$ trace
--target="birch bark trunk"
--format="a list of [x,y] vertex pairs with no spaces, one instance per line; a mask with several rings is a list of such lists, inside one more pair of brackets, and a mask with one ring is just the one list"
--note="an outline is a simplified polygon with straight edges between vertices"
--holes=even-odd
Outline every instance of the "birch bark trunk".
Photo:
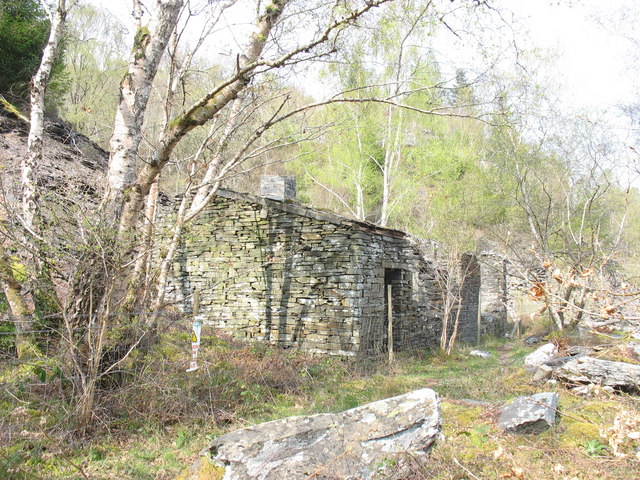
[[[54,10],[50,12],[51,27],[48,40],[44,50],[40,65],[31,82],[30,97],[30,126],[27,145],[27,152],[21,163],[21,172],[22,190],[21,209],[23,224],[27,232],[25,239],[28,253],[26,257],[28,265],[33,271],[32,282],[32,296],[36,314],[46,317],[59,312],[60,305],[51,276],[41,235],[42,227],[38,181],[38,170],[42,161],[45,123],[45,95],[54,62],[58,54],[67,11],[66,0],[58,0]],[[33,316],[22,313],[18,315],[22,320],[16,324],[17,337],[24,336],[22,330],[33,330]],[[17,296],[18,291],[8,285],[8,288]]]
[[[130,58],[128,70],[120,84],[120,96],[114,124],[114,130],[110,143],[110,154],[107,187],[101,207],[104,220],[113,238],[108,244],[115,250],[110,252],[97,252],[85,261],[72,282],[72,304],[67,307],[67,316],[71,325],[77,328],[83,325],[83,316],[106,306],[101,305],[102,297],[108,282],[112,281],[110,267],[121,254],[121,250],[130,251],[134,225],[126,237],[117,231],[124,203],[135,179],[138,160],[138,152],[142,136],[142,129],[153,80],[157,72],[161,59],[171,35],[177,24],[184,0],[156,0],[156,12],[149,27],[142,25],[143,6],[141,0],[135,0],[133,14],[137,28]],[[93,303],[89,301],[89,290],[93,291],[93,297],[101,300]]]
[[37,349],[35,339],[30,327],[32,323],[30,319],[32,314],[24,298],[21,283],[16,279],[12,265],[12,261],[0,242],[0,282],[13,318],[15,323],[16,339],[16,351],[19,359],[31,357],[37,354]]
[[157,72],[159,64],[171,35],[175,28],[183,5],[183,0],[168,0],[164,2],[157,0],[157,13],[150,28],[141,24],[142,6],[140,1],[135,2],[134,16],[136,17],[137,29],[127,71],[120,85],[120,96],[114,124],[114,130],[110,143],[110,154],[108,176],[108,187],[103,203],[107,224],[113,227],[117,227],[126,197],[135,181],[139,147],[142,137],[142,129],[153,80]]
[[130,232],[134,229],[145,198],[151,186],[161,171],[168,162],[175,147],[184,136],[194,128],[204,124],[213,118],[226,106],[235,99],[238,95],[249,83],[253,74],[254,66],[259,59],[272,29],[282,14],[289,0],[272,0],[265,8],[265,13],[259,18],[255,29],[243,54],[238,56],[238,70],[235,76],[223,86],[203,98],[183,114],[179,116],[168,125],[158,148],[150,162],[145,164],[129,190],[125,203],[120,223],[120,233]]
[[25,226],[35,234],[39,234],[40,226],[39,194],[37,184],[37,170],[42,160],[43,150],[44,122],[44,104],[45,94],[52,68],[58,52],[63,27],[66,16],[66,0],[59,0],[51,19],[51,28],[49,38],[44,50],[40,66],[31,83],[30,105],[31,107],[27,154],[22,163],[21,179],[23,187],[22,196],[22,214]]

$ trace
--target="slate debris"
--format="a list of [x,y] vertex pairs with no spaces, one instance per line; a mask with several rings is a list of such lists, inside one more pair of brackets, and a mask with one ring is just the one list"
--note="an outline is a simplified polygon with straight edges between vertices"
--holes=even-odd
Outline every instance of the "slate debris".
[[550,361],[554,359],[558,354],[558,349],[556,345],[552,343],[548,343],[543,345],[530,354],[525,357],[524,364],[526,369],[531,372],[535,372],[538,367],[545,364]]
[[558,394],[553,392],[545,392],[527,396],[519,397],[510,403],[501,407],[500,410],[497,423],[498,427],[507,433],[522,434],[537,434],[541,433],[556,423],[556,415],[558,404]]
[[[238,430],[214,439],[208,448],[202,453],[226,480],[242,479],[271,480],[300,480],[310,478],[355,478],[364,480],[376,477],[376,463],[396,454],[409,452],[413,456],[426,455],[441,433],[441,418],[438,395],[432,390],[427,388],[372,403],[343,412],[286,418]],[[203,465],[194,465],[185,478],[200,478],[197,471]]]
[[491,358],[491,354],[488,352],[480,350],[471,350],[469,353],[470,356],[482,358]]
[[599,359],[587,356],[582,356],[571,360],[556,370],[554,375],[561,381],[574,384],[593,384],[611,387],[617,390],[636,392],[640,391],[640,365],[636,365],[625,362],[617,362]]

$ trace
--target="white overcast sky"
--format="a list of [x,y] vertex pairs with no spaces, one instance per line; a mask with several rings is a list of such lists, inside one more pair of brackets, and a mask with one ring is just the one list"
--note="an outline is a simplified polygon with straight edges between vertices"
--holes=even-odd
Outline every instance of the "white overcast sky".
[[[516,22],[514,33],[519,47],[540,49],[544,53],[553,55],[558,59],[549,65],[547,75],[562,84],[563,107],[580,110],[597,109],[634,102],[636,97],[636,72],[629,69],[632,43],[618,34],[630,25],[615,23],[622,13],[640,10],[640,0],[493,0],[492,5],[505,9],[507,22],[512,18],[509,12],[513,12],[513,18]],[[130,0],[88,0],[109,10],[123,22],[127,22],[131,6]],[[450,40],[439,52],[453,65],[462,67],[465,62],[474,63],[467,52],[457,51],[458,43]]]
[[564,84],[568,103],[572,103],[578,106],[590,106],[603,107],[631,101],[634,93],[634,72],[629,69],[631,42],[620,35],[630,25],[618,24],[618,20],[623,13],[636,9],[640,9],[637,0],[581,0],[554,2],[547,0],[505,1],[502,3],[507,4],[522,17],[523,23],[528,26],[531,45],[554,50],[558,53],[557,71]]

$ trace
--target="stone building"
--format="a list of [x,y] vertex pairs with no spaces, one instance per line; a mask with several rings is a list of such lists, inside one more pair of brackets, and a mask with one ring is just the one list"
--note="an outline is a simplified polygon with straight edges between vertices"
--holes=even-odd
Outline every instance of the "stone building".
[[[198,292],[198,316],[204,323],[243,339],[258,341],[315,353],[351,356],[384,353],[388,347],[388,317],[391,309],[393,350],[423,349],[438,346],[441,330],[442,302],[437,280],[443,273],[435,263],[433,244],[396,230],[384,228],[301,206],[289,199],[295,190],[290,177],[279,177],[262,188],[270,198],[220,189],[216,198],[188,228],[173,266],[170,294],[187,313],[192,313],[194,292]],[[463,293],[459,332],[461,340],[474,342],[478,335],[479,267],[474,257],[469,256]]]
[[479,307],[481,320],[480,325],[480,336],[487,334],[503,336],[506,332],[507,320],[507,304],[508,300],[507,287],[507,260],[502,255],[496,254],[490,251],[486,251],[477,256],[480,270],[481,285],[480,292],[480,303]]

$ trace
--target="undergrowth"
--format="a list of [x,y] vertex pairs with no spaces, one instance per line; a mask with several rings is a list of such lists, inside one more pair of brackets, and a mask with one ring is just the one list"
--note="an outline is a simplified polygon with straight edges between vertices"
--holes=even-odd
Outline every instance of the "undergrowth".
[[[621,411],[638,411],[637,398],[603,392],[587,400],[558,385],[534,385],[522,367],[522,358],[534,349],[519,342],[492,341],[482,347],[491,353],[491,358],[470,357],[468,348],[460,348],[451,357],[424,352],[400,356],[391,367],[383,361],[364,362],[305,356],[290,350],[280,350],[262,345],[249,345],[218,335],[203,336],[197,372],[185,373],[191,355],[188,333],[172,332],[150,351],[132,356],[117,375],[104,381],[98,399],[93,430],[82,434],[74,429],[74,413],[66,378],[54,360],[17,369],[11,362],[2,363],[0,399],[0,479],[125,479],[156,480],[171,479],[198,457],[198,453],[214,437],[234,429],[282,417],[342,410],[428,386],[441,395],[445,439],[439,442],[426,461],[408,456],[384,471],[382,479],[470,479],[507,478],[550,479],[602,479],[629,478],[628,473],[639,469],[640,465],[633,455],[615,456],[601,429],[612,425]],[[498,405],[516,396],[551,390],[560,393],[560,423],[539,436],[517,436],[500,434],[494,423]],[[628,350],[616,347],[611,356],[621,356]],[[632,445],[621,444],[620,449],[631,450]]]

